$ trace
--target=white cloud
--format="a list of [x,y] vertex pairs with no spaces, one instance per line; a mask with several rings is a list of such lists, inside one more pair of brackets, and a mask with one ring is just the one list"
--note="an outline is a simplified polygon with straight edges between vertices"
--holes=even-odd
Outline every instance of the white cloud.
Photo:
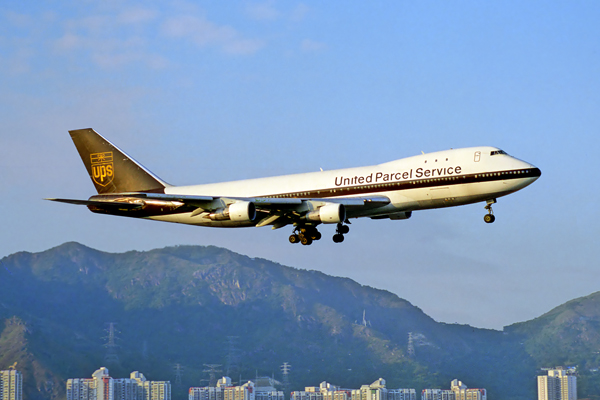
[[188,39],[200,47],[215,46],[221,48],[224,52],[232,54],[253,54],[265,45],[259,40],[243,38],[235,29],[226,25],[220,26],[200,17],[188,15],[168,18],[163,25],[163,33],[167,36],[175,38],[183,38]]
[[143,8],[131,8],[120,13],[117,17],[117,21],[124,24],[140,24],[150,22],[156,19],[159,15],[157,11]]
[[12,55],[4,59],[0,57],[0,66],[11,74],[19,75],[24,74],[30,72],[32,68],[31,63],[34,58],[35,54],[34,50],[28,46],[24,46],[16,49]]
[[128,29],[132,25],[139,25],[150,22],[158,17],[158,13],[147,9],[137,8],[127,10],[117,15],[96,15],[78,19],[74,19],[64,22],[64,35],[52,41],[53,49],[60,53],[88,57],[95,64],[103,68],[113,69],[137,63],[153,69],[164,69],[169,63],[165,57],[148,50],[149,44],[143,31]]
[[324,43],[308,39],[304,39],[301,43],[301,50],[305,52],[317,52],[325,50],[329,47]]
[[296,6],[292,13],[291,17],[292,21],[299,22],[305,19],[310,10],[310,9],[306,4],[302,3],[301,3],[297,6]]
[[6,11],[4,14],[8,22],[15,27],[22,28],[28,28],[32,26],[34,21],[32,17],[28,15],[15,12],[11,11]]
[[63,51],[70,51],[78,49],[84,46],[84,38],[80,36],[76,35],[72,33],[65,33],[62,37],[54,41],[55,49]]
[[272,0],[267,2],[259,3],[255,3],[247,5],[246,10],[247,14],[253,19],[258,20],[274,20],[280,17],[281,13],[275,8]]

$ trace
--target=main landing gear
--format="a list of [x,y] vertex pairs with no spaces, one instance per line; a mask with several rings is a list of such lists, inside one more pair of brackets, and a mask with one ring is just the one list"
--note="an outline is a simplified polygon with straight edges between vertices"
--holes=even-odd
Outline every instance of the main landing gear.
[[487,223],[493,223],[495,220],[495,216],[493,215],[492,204],[496,203],[496,199],[490,199],[492,200],[487,200],[487,204],[484,208],[489,212],[484,217],[484,221]]
[[346,234],[350,231],[348,225],[343,225],[342,223],[338,223],[336,229],[336,233],[333,237],[333,241],[336,243],[340,243],[344,241],[344,234]]
[[320,232],[315,227],[309,226],[303,227],[296,227],[293,234],[289,236],[289,240],[291,244],[300,243],[303,245],[308,245],[312,244],[312,242],[316,240],[320,240],[322,236]]
[[[313,226],[297,226],[289,237],[289,242],[293,244],[297,243],[301,243],[303,245],[310,245],[315,241],[320,240],[322,236],[320,232]],[[347,234],[350,230],[348,226],[338,222],[336,229],[336,233],[333,237],[333,241],[336,243],[340,243],[344,241],[344,234]]]

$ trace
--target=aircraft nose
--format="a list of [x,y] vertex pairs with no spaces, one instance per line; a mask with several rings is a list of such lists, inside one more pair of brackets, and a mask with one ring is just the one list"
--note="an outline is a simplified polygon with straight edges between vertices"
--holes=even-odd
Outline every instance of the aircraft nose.
[[525,178],[530,178],[530,182],[534,182],[536,180],[540,177],[542,173],[540,169],[537,167],[527,162],[522,161],[523,164],[522,169],[525,174]]
[[531,172],[530,172],[532,177],[535,177],[536,179],[540,177],[542,173],[540,169],[532,165],[530,165]]

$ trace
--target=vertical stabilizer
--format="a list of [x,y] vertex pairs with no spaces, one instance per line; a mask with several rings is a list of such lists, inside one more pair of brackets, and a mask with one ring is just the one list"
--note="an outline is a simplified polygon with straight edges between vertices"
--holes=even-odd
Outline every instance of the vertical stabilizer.
[[103,194],[129,192],[164,192],[164,188],[169,185],[153,174],[92,129],[69,130],[70,135],[95,186],[98,194]]

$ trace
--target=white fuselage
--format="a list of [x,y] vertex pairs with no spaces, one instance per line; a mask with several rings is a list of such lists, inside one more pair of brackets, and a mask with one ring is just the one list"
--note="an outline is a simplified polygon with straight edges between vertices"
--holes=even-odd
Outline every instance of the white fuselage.
[[[165,194],[214,196],[237,198],[266,197],[320,199],[342,197],[386,196],[391,200],[390,204],[377,208],[348,211],[348,218],[373,217],[402,212],[461,205],[490,200],[512,193],[529,185],[539,177],[539,168],[508,155],[495,147],[474,147],[429,153],[371,166],[219,183],[188,186],[172,186],[165,188]],[[190,212],[179,214],[150,217],[157,220],[207,226],[230,226],[229,224],[204,218],[192,217]]]

